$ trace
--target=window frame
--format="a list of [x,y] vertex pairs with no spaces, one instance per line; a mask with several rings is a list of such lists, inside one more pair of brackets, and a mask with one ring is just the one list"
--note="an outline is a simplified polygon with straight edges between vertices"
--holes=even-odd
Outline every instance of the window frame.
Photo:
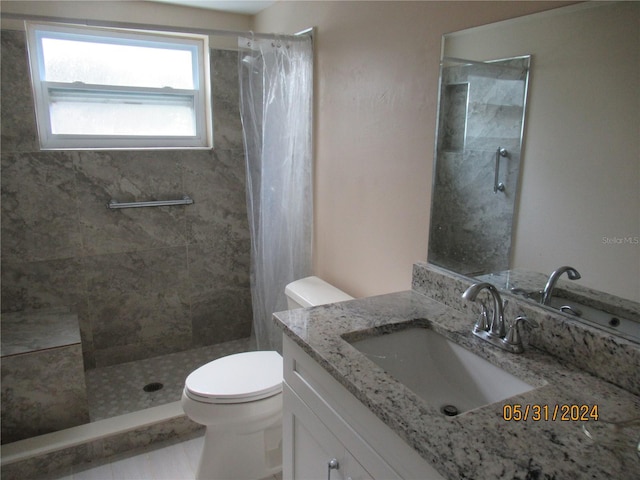
[[[41,22],[25,22],[30,69],[39,141],[42,150],[82,150],[183,149],[213,149],[211,86],[208,36],[204,35],[97,27],[88,27],[65,24]],[[55,82],[46,80],[45,74],[42,38],[53,38],[115,44],[119,45],[165,47],[193,51],[195,60],[192,64],[194,90],[187,89],[123,86],[119,85]],[[50,109],[52,91],[69,94],[93,95],[104,98],[133,94],[152,99],[177,97],[193,99],[196,132],[195,136],[136,135],[56,134],[52,132]]]

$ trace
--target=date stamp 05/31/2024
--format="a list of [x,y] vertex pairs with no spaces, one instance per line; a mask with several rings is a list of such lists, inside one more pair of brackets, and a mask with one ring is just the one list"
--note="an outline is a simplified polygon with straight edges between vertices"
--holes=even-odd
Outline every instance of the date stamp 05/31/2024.
[[598,405],[576,404],[504,404],[502,415],[504,421],[559,421],[572,422],[597,421],[599,417]]

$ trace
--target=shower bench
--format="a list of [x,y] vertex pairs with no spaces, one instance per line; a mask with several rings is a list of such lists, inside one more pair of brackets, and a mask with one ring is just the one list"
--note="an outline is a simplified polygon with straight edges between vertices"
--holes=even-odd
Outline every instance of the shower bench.
[[65,307],[5,313],[0,316],[1,340],[1,434],[3,444],[67,428],[88,422],[89,417],[78,316]]

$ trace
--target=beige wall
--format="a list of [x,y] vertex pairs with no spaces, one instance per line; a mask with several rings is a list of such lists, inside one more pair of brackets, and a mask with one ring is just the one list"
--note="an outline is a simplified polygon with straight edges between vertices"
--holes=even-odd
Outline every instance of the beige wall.
[[540,14],[530,19],[477,29],[447,38],[446,55],[475,59],[503,58],[525,53],[532,54],[531,80],[524,146],[518,220],[516,224],[513,252],[513,266],[547,273],[564,264],[575,266],[582,275],[581,284],[640,302],[640,142],[638,138],[640,62],[638,44],[640,2],[610,3],[572,6],[559,15]]
[[427,249],[441,36],[445,33],[561,6],[559,2],[475,2],[281,1],[256,15],[255,31],[278,31],[291,33],[313,26],[317,27],[314,43],[316,55],[315,206],[315,274],[355,296],[367,296],[410,288],[412,263],[426,260]]

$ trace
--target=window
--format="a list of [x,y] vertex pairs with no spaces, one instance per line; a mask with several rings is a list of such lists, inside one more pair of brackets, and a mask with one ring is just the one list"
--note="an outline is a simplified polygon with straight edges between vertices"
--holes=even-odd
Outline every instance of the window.
[[146,148],[208,148],[212,147],[208,38],[204,36],[115,29],[77,27],[68,25],[27,23],[28,46],[39,136],[42,149],[123,149]]

